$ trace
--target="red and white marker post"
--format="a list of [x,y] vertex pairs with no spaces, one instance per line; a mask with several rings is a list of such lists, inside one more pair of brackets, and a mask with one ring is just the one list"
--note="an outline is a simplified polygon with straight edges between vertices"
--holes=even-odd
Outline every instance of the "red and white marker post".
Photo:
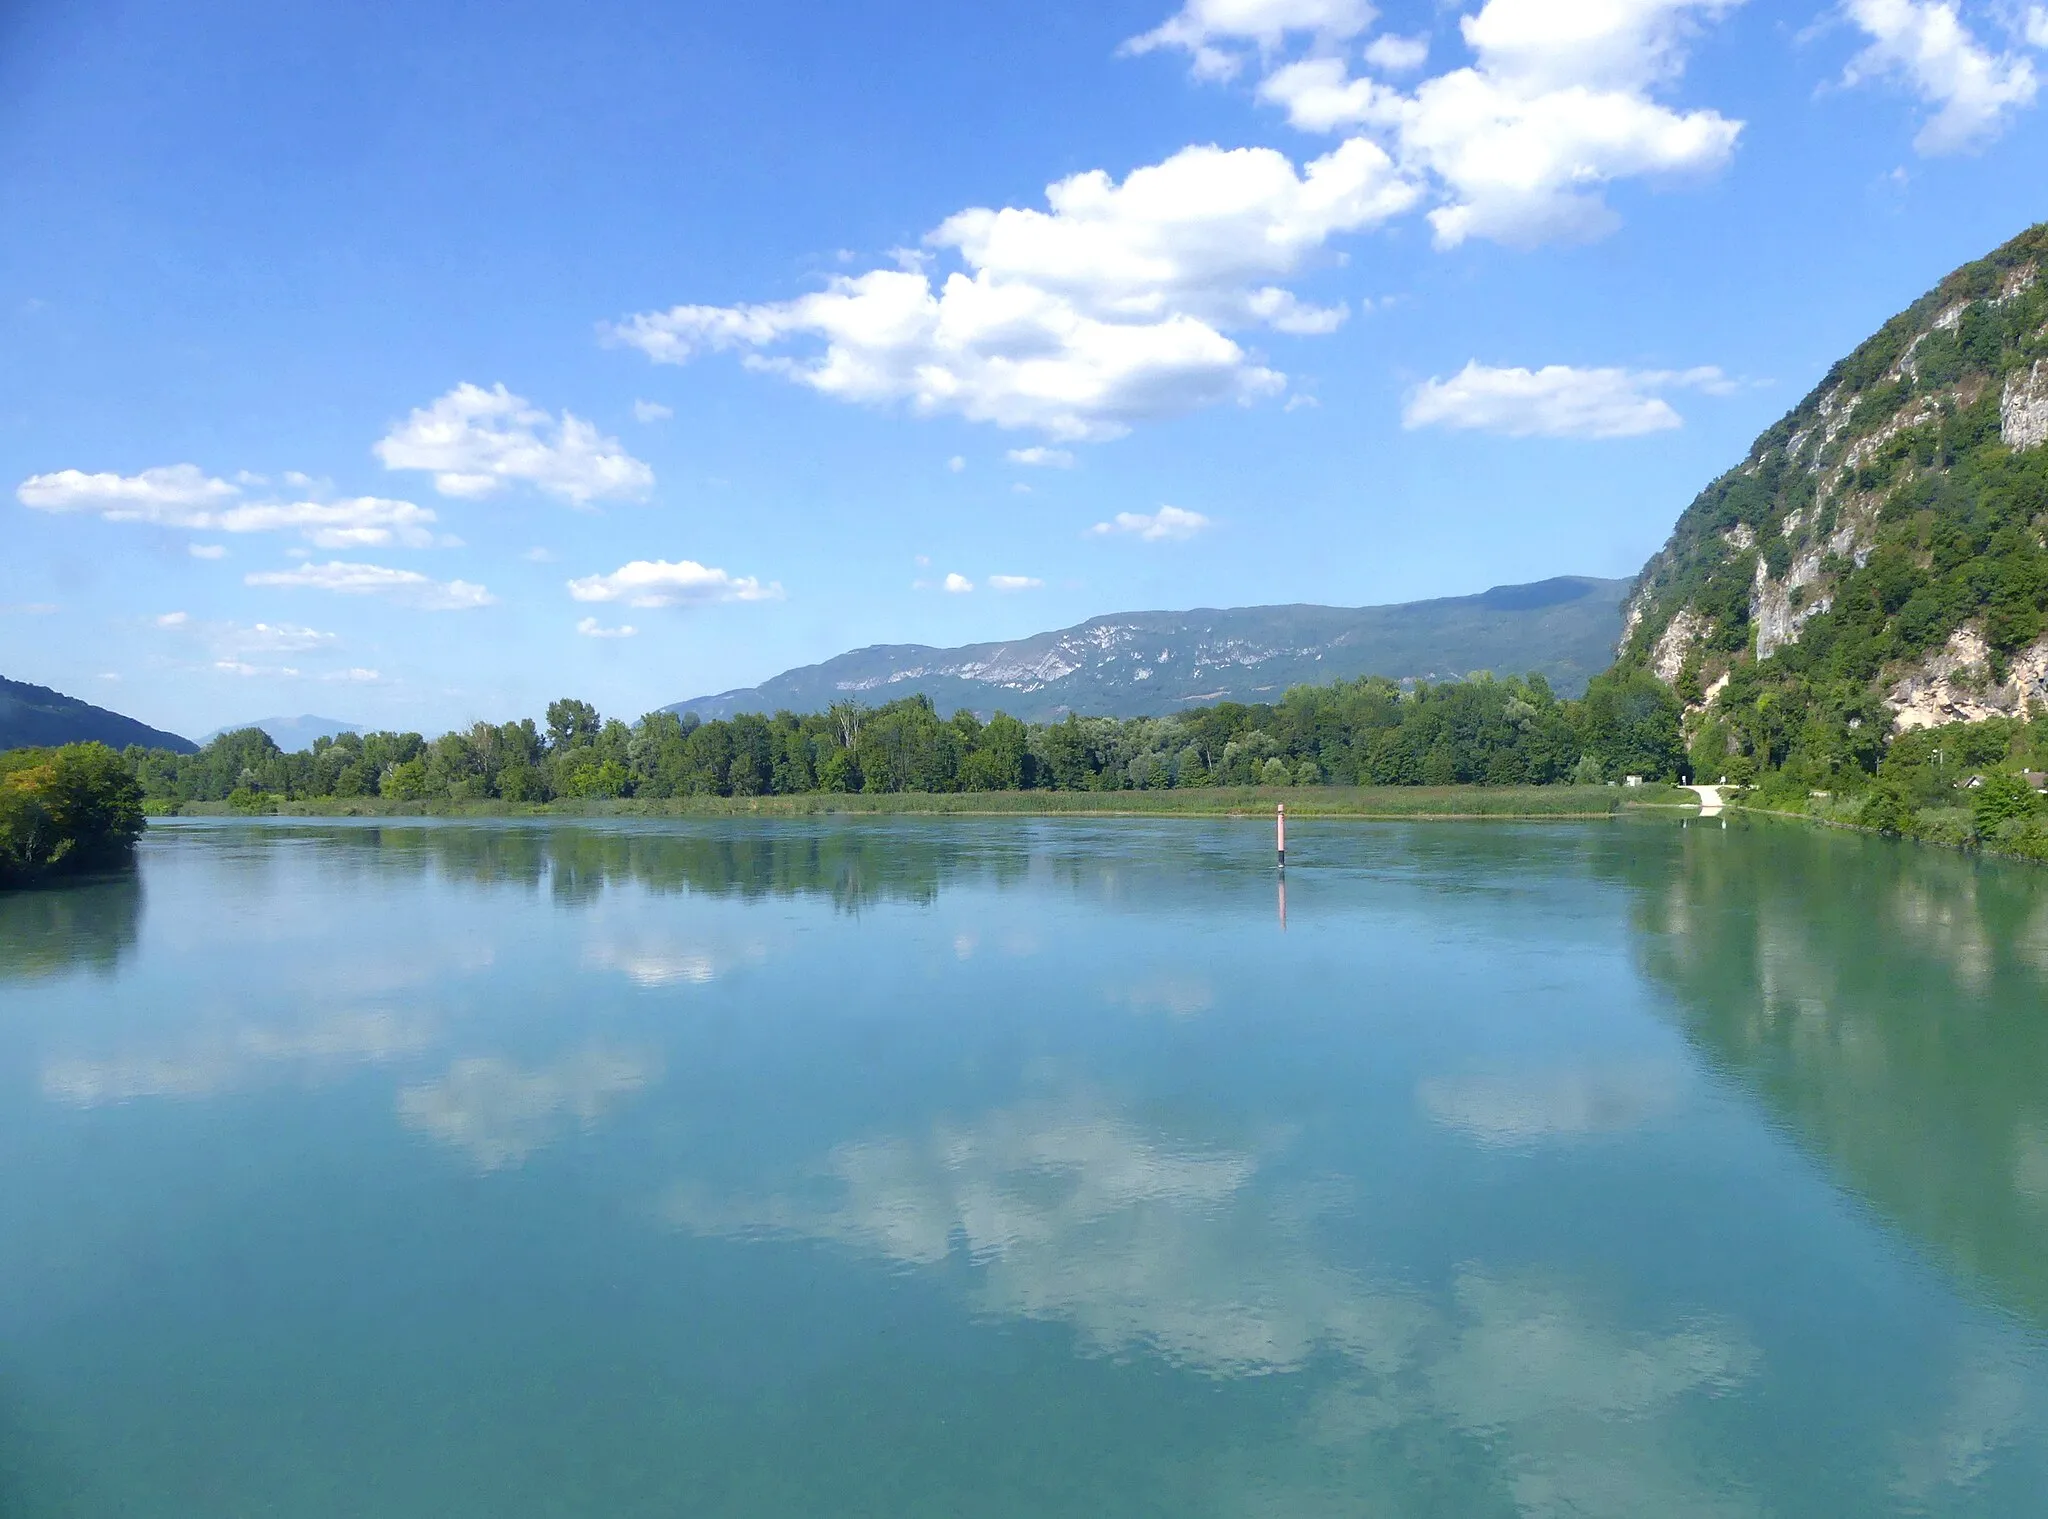
[[1284,872],[1286,862],[1286,824],[1284,803],[1278,803],[1276,815],[1276,840],[1278,868]]

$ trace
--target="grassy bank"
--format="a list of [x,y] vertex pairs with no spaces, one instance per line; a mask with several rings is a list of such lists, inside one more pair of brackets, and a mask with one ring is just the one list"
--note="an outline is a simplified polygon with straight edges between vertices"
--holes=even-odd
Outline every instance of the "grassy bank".
[[1296,818],[1414,819],[1578,819],[1608,816],[1627,807],[1691,805],[1695,798],[1672,787],[1556,786],[1345,787],[1341,786],[1216,788],[1097,792],[1037,791],[857,794],[816,793],[785,796],[559,801],[542,804],[477,801],[404,802],[381,798],[263,799],[253,807],[237,809],[225,803],[191,804],[158,815],[208,816],[265,815],[309,817],[801,817],[830,815],[979,816],[1168,816],[1213,817],[1266,815],[1282,802]]
[[1817,797],[1800,801],[1749,794],[1729,796],[1726,805],[1731,812],[1899,839],[1907,842],[2035,864],[2048,863],[2048,839],[2037,820],[2012,820],[1984,829],[1968,806],[1954,805],[1916,809],[1907,828],[1895,832],[1863,823],[1865,796]]

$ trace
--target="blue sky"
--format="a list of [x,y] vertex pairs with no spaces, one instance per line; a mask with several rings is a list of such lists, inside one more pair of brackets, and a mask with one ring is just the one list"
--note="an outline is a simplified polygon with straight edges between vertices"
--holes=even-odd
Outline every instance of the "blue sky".
[[2048,8],[1967,0],[1467,0],[1464,6],[1350,0],[702,6],[27,3],[0,15],[0,450],[0,669],[186,732],[301,710],[429,731],[578,693],[625,717],[870,643],[1000,639],[1131,608],[1407,600],[1566,573],[1633,574],[1693,494],[1857,341],[1946,272],[2046,215]]

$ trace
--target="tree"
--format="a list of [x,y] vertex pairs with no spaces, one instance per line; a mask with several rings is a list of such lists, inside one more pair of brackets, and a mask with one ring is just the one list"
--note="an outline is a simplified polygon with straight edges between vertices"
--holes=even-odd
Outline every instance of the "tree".
[[598,711],[591,704],[575,699],[563,698],[550,703],[546,710],[547,732],[551,748],[558,750],[576,747],[595,741],[602,727]]

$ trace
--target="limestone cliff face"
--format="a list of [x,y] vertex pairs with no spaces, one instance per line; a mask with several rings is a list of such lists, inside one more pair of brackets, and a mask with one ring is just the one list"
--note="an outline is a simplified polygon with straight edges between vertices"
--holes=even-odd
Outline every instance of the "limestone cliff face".
[[[2037,488],[2016,462],[1995,513],[1982,507],[1988,457],[2020,459],[2048,441],[2048,227],[2044,224],[1951,275],[1838,364],[1794,409],[1756,440],[1745,460],[1702,491],[1640,574],[1628,597],[1619,658],[1682,688],[1697,713],[1734,677],[1737,694],[1749,690],[1740,672],[1765,669],[1807,638],[1817,619],[1878,616],[1911,629],[1895,639],[1887,625],[1875,643],[1901,650],[1864,684],[1872,717],[1888,706],[1899,725],[2012,712],[2031,702],[2048,709],[2048,689],[2032,676],[2036,648],[2024,606],[1998,626],[1990,603],[2032,593],[1971,569],[1970,556],[2016,555],[2010,499]],[[2019,514],[2032,547],[2048,554],[2048,500]],[[2010,671],[2010,679],[1986,684],[1992,665]],[[1902,604],[1924,585],[1933,587],[1909,608]]]
[[1992,652],[1980,632],[1964,627],[1951,634],[1946,646],[1900,669],[1884,697],[1899,732],[1959,721],[1981,721],[1989,718],[2023,716],[2032,711],[2048,711],[2048,637],[2017,651],[2008,661],[2003,680],[1993,670]]
[[2001,436],[2006,445],[2016,451],[2032,449],[2048,441],[2048,359],[2036,360],[2027,370],[2015,372],[2006,378],[2001,401]]

